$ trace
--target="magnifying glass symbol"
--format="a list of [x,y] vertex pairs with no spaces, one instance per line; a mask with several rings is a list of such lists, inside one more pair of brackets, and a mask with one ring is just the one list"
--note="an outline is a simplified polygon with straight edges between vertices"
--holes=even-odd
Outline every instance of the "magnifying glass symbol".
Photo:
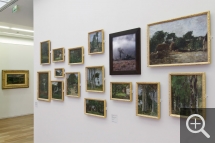
[[[186,126],[188,130],[192,133],[198,133],[202,132],[207,138],[210,138],[210,135],[204,130],[205,126],[205,121],[203,117],[201,115],[197,114],[193,114],[189,116],[186,121]],[[199,117],[202,121],[202,126],[201,129],[200,129],[196,131],[192,130],[189,125],[189,122],[191,118],[193,118],[194,117]],[[201,123],[196,123],[196,118],[194,123],[190,123],[191,125],[195,125],[195,130],[196,128],[196,126],[201,124]]]

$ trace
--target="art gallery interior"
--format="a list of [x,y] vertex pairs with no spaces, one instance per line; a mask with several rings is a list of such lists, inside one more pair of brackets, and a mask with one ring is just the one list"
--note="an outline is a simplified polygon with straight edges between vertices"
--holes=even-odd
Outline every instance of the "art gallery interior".
[[[128,143],[140,142],[163,143],[180,143],[180,118],[176,116],[172,116],[170,109],[181,108],[174,105],[178,103],[171,103],[171,86],[170,75],[176,73],[201,73],[202,77],[202,88],[201,105],[205,104],[205,108],[215,108],[215,96],[213,91],[215,66],[213,33],[215,33],[214,26],[215,20],[214,0],[183,0],[179,1],[163,0],[164,1],[154,0],[147,1],[139,0],[66,0],[62,1],[56,0],[16,0],[6,8],[1,10],[1,5],[14,0],[0,0],[0,73],[3,75],[3,70],[29,70],[29,87],[26,88],[0,89],[0,142],[5,143],[92,143],[117,143],[121,142]],[[204,36],[208,35],[209,47],[206,52],[209,62],[203,64],[196,62],[187,65],[173,64],[158,66],[151,66],[148,62],[151,55],[160,53],[149,52],[150,42],[150,32],[148,25],[153,23],[160,24],[166,20],[171,20],[182,17],[191,18],[196,14],[209,11],[210,15],[205,20],[206,25],[197,20],[195,22],[202,26],[206,26],[206,32],[203,37],[193,32],[193,36],[203,41]],[[135,74],[124,74],[121,72],[114,75],[110,73],[110,52],[115,52],[110,47],[111,42],[115,40],[110,34],[140,28],[140,44],[135,44],[140,46],[140,67],[141,73]],[[155,83],[159,89],[159,97],[156,101],[160,111],[158,117],[138,116],[137,111],[139,106],[138,97],[138,83],[142,82],[149,83]],[[62,100],[55,100],[51,99],[52,89],[47,87],[50,98],[44,100],[39,97],[40,91],[40,86],[44,85],[41,90],[45,90],[45,83],[41,84],[39,76],[41,72],[46,72],[50,73],[50,88],[51,86],[51,81],[62,81],[64,84],[62,94]],[[64,73],[79,72],[79,82],[73,87],[80,86],[77,97],[67,95],[67,76],[56,76],[55,69],[63,69]],[[90,44],[88,40],[94,38],[89,38],[90,33],[98,30],[103,30],[103,51],[93,54],[89,52]],[[129,100],[116,100],[111,96],[112,92],[112,85],[114,82],[129,83],[129,87],[126,87],[121,91],[127,93],[129,89]],[[104,117],[86,113],[87,107],[88,99],[94,99],[105,102],[101,105],[107,106],[99,110],[104,113]],[[83,47],[82,60],[79,64],[71,64],[69,48]],[[48,52],[50,63],[41,63],[41,57],[43,56],[41,51],[42,43],[48,40],[50,41],[50,49]],[[53,62],[53,49],[61,48],[65,49],[64,58],[61,62]],[[113,58],[113,61],[121,59],[121,53],[125,60],[132,59],[130,53],[124,53],[118,49],[120,58]],[[98,87],[102,85],[102,91],[91,90],[94,85]],[[1,76],[0,84],[2,87],[5,76]],[[89,80],[94,77],[95,85]],[[94,67],[98,67],[105,68],[100,71]],[[96,110],[92,105],[89,110]],[[176,28],[180,26],[182,30],[184,25],[178,25]],[[187,48],[188,52],[192,51],[192,48]],[[87,70],[90,68],[95,69],[92,77],[93,70]],[[192,25],[195,32],[195,26],[188,23],[187,25]],[[14,9],[16,4],[19,9]],[[98,77],[102,74],[102,80]],[[88,87],[88,83],[93,86]],[[175,31],[167,31],[171,33]],[[181,52],[177,50],[174,52]]]

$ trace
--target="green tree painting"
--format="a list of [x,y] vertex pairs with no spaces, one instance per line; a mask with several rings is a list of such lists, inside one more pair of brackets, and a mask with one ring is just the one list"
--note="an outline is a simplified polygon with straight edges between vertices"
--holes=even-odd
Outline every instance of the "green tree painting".
[[82,48],[80,48],[76,49],[70,50],[70,55],[69,58],[70,56],[69,63],[81,63],[82,61]]
[[87,98],[86,103],[86,113],[88,113],[98,115],[104,116],[104,101],[92,100],[88,100]]

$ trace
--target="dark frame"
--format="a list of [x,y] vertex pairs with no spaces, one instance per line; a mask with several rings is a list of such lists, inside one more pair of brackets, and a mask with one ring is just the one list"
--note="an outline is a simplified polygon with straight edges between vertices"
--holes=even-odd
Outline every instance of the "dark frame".
[[[136,28],[134,29],[128,30],[115,33],[109,34],[109,63],[110,71],[110,75],[128,75],[141,74],[141,41],[140,43],[141,35],[141,28]],[[113,68],[113,38],[120,36],[127,35],[129,34],[135,34],[136,52],[135,51],[136,55],[136,68],[135,70],[121,71],[114,71]]]

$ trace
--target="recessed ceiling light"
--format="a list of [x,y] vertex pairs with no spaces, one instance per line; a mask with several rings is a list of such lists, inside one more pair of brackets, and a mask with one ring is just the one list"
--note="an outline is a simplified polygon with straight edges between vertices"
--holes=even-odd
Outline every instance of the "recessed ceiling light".
[[29,30],[17,28],[10,28],[13,30],[21,31],[25,32],[29,32],[33,33],[34,31],[33,30]]

